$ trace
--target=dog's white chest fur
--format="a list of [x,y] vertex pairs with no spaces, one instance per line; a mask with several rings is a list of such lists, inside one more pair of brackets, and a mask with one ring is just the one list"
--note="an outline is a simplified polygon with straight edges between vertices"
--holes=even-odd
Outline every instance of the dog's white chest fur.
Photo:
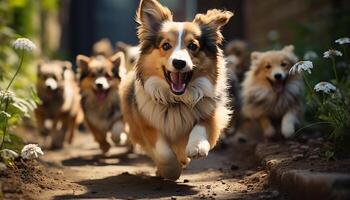
[[206,118],[214,112],[216,106],[215,97],[215,88],[206,77],[201,77],[192,81],[188,86],[185,93],[181,96],[177,96],[171,93],[169,87],[165,81],[157,77],[149,77],[142,87],[140,80],[136,82],[136,101],[139,109],[143,116],[150,124],[161,132],[165,136],[169,139],[175,139],[180,134],[188,134],[192,129],[196,122]]

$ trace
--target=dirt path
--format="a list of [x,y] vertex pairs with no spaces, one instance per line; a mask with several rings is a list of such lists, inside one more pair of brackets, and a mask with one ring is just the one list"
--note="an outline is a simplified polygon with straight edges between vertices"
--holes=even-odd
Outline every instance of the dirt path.
[[277,191],[272,191],[268,189],[266,172],[257,167],[250,150],[242,147],[235,147],[230,144],[228,148],[211,151],[208,158],[191,162],[177,182],[165,181],[158,178],[154,177],[155,169],[150,159],[145,156],[128,153],[126,148],[122,147],[113,147],[109,156],[101,156],[97,145],[93,140],[91,134],[86,133],[77,135],[73,144],[61,151],[47,151],[43,159],[45,164],[62,178],[62,182],[61,187],[44,189],[40,195],[42,199],[84,199],[88,198],[111,199],[262,199],[280,199],[282,198]]

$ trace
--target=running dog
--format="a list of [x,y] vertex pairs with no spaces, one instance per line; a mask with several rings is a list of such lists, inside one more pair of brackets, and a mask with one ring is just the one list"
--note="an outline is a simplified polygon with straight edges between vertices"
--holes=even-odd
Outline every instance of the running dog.
[[303,83],[298,75],[290,75],[289,70],[297,61],[293,46],[287,46],[280,50],[275,50],[264,52],[253,52],[251,55],[251,61],[252,63],[250,69],[247,73],[244,81],[242,85],[243,106],[242,111],[245,116],[251,119],[255,119],[259,121],[265,137],[273,137],[277,132],[275,127],[280,127],[282,135],[287,138],[293,135],[297,124],[300,123],[301,111],[300,97],[303,91]]
[[197,14],[192,22],[173,22],[171,11],[155,0],[141,0],[137,13],[138,35],[140,43],[140,56],[135,67],[135,72],[130,72],[122,81],[120,88],[122,111],[125,121],[130,125],[129,136],[132,142],[141,146],[146,153],[152,158],[157,167],[157,175],[166,179],[177,180],[181,174],[183,166],[187,165],[190,160],[206,157],[210,149],[214,147],[221,132],[227,125],[230,119],[231,110],[227,105],[227,78],[225,65],[222,52],[218,45],[222,42],[223,38],[220,30],[229,20],[233,14],[228,11],[210,10],[205,14]]
[[[126,139],[126,136],[124,132],[124,124],[122,120],[122,115],[120,109],[120,101],[118,93],[121,78],[118,70],[125,65],[124,53],[120,52],[109,58],[107,58],[101,55],[90,57],[82,55],[78,55],[76,59],[79,75],[79,84],[82,98],[81,100],[81,104],[85,117],[85,123],[93,134],[95,139],[98,143],[103,153],[107,153],[110,148],[110,144],[106,141],[107,132],[112,132],[112,139],[117,143],[124,143]],[[120,141],[121,137],[123,141]]]
[[37,125],[40,133],[45,136],[52,135],[51,149],[59,149],[63,147],[64,140],[67,132],[69,133],[68,138],[68,142],[71,143],[73,138],[74,133],[77,126],[78,122],[82,120],[82,114],[80,104],[80,97],[79,90],[72,67],[71,63],[67,61],[47,61],[39,63],[38,67],[37,79],[36,87],[41,103],[35,111],[37,121]]

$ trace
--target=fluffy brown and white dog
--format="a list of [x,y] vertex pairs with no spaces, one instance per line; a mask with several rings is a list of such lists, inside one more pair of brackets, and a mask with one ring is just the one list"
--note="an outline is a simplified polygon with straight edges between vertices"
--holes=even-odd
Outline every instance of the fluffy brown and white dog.
[[303,90],[303,83],[298,75],[290,75],[289,70],[297,61],[293,46],[287,46],[280,50],[275,50],[264,52],[253,52],[251,55],[251,68],[247,73],[243,85],[243,90],[242,94],[243,98],[243,106],[242,111],[245,116],[251,119],[256,119],[259,121],[265,137],[273,137],[277,131],[274,124],[281,128],[281,132],[284,137],[289,137],[293,134],[301,116],[300,97]]
[[119,52],[109,58],[107,58],[101,55],[97,56],[89,57],[82,55],[78,55],[76,61],[78,67],[79,77],[79,84],[82,98],[81,101],[81,105],[84,112],[85,120],[88,127],[93,134],[95,139],[99,144],[102,151],[105,153],[110,149],[110,144],[106,141],[107,132],[112,132],[112,139],[117,143],[125,143],[126,137],[124,130],[124,124],[122,120],[122,115],[120,109],[120,101],[118,91],[121,78],[120,79],[119,69],[125,64],[123,52]]
[[204,14],[197,14],[193,22],[173,22],[171,11],[155,0],[141,0],[137,13],[138,33],[141,50],[140,57],[136,65],[136,72],[132,72],[122,81],[120,89],[123,117],[130,126],[129,136],[132,142],[140,145],[143,149],[154,161],[157,167],[157,174],[164,178],[174,180],[178,179],[182,171],[182,167],[192,159],[206,157],[209,151],[216,143],[222,129],[226,127],[229,120],[231,111],[227,108],[226,71],[222,54],[218,46],[223,39],[219,29],[230,20],[232,13],[227,11],[211,10]]
[[38,66],[38,79],[36,85],[38,95],[42,102],[35,111],[37,121],[37,125],[40,133],[46,136],[48,135],[52,136],[51,148],[55,149],[62,148],[67,131],[69,133],[67,142],[71,143],[73,138],[74,132],[77,127],[77,122],[82,120],[79,89],[75,79],[75,75],[71,68],[71,63],[67,61],[46,61],[40,63]]

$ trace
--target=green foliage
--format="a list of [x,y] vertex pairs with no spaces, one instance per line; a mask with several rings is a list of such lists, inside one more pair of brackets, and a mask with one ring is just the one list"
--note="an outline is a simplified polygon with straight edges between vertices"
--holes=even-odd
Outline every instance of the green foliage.
[[[341,56],[334,55],[327,58],[320,58],[313,63],[318,63],[314,69],[321,68],[320,70],[328,71],[328,81],[326,85],[336,86],[335,88],[329,91],[325,90],[315,91],[316,89],[312,88],[308,88],[307,93],[308,98],[307,98],[309,107],[314,110],[313,112],[316,119],[320,120],[326,124],[331,128],[331,132],[322,131],[329,140],[333,142],[333,146],[329,149],[327,151],[325,156],[329,159],[336,156],[340,156],[349,155],[350,151],[350,147],[349,143],[350,139],[350,134],[348,130],[350,129],[350,62],[345,60],[347,59],[346,50],[346,44],[343,44],[344,49]],[[305,82],[309,82],[314,73],[310,76],[304,76]],[[321,80],[325,80],[316,75],[315,77]],[[342,63],[341,65],[337,65],[337,63]]]

